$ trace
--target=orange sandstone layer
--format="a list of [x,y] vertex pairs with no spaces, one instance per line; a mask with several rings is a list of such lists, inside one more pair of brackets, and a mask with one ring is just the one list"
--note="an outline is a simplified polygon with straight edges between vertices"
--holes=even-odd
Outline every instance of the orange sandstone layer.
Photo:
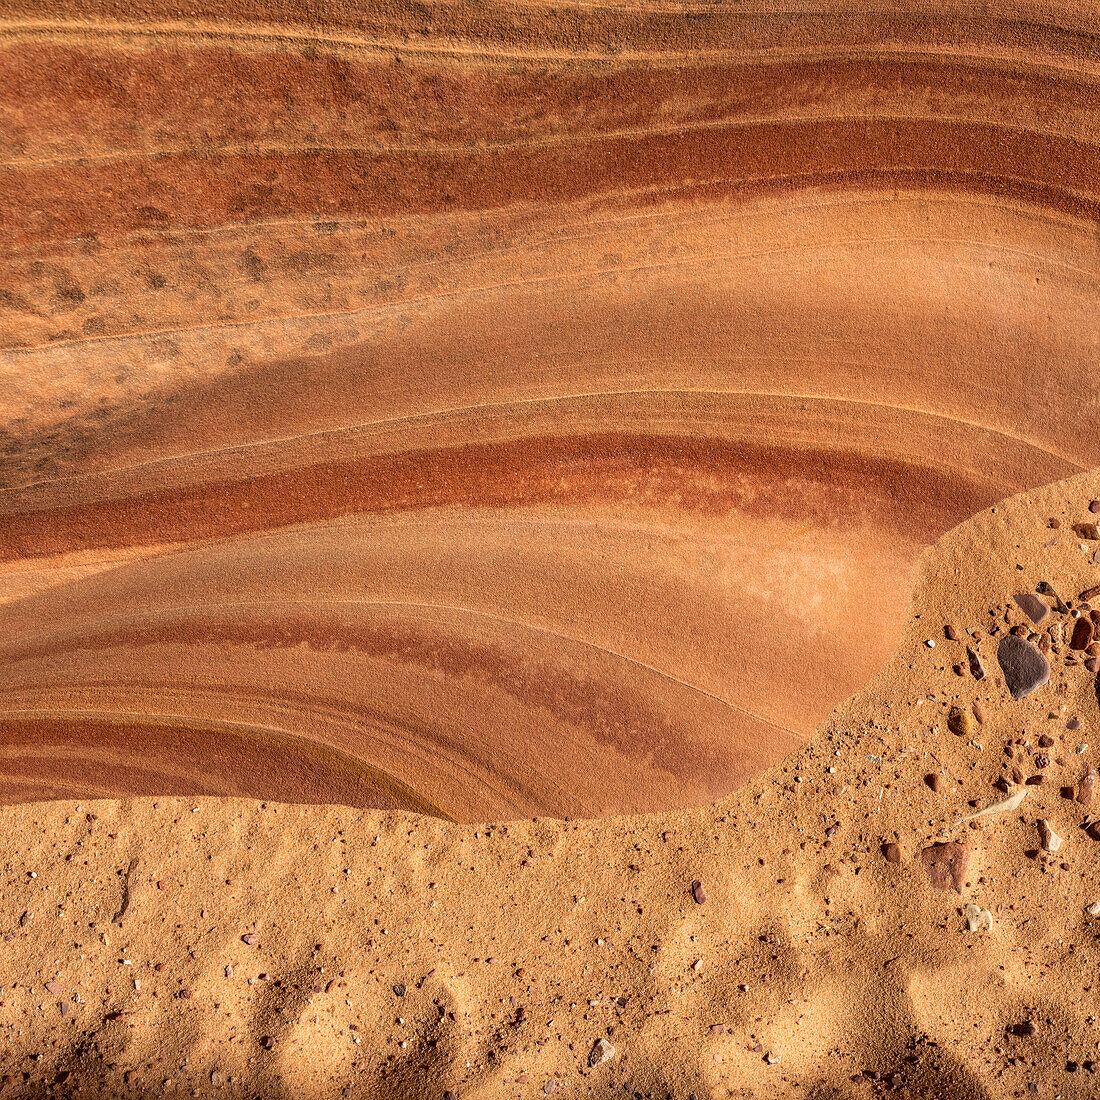
[[[986,509],[924,554],[896,655],[864,692],[836,710],[808,745],[715,804],[694,810],[578,822],[541,818],[468,826],[412,814],[199,797],[66,802],[0,808],[0,1083],[10,1097],[271,1096],[459,1100],[560,1096],[755,1097],[1085,1098],[1095,1095],[1100,1042],[1095,1006],[1100,875],[1095,770],[1100,732],[1095,659],[1069,642],[1096,609],[1078,594],[1100,589],[1095,539],[1080,539],[1071,526],[1094,521],[1100,476],[1091,472]],[[1009,696],[996,653],[1008,633],[1049,656],[1050,680],[1018,701]],[[1042,587],[1049,610],[1036,625],[1013,599]],[[967,645],[987,668],[981,681],[968,672]]]
[[202,793],[417,810],[466,821],[534,814],[589,816],[685,806],[720,796],[793,749],[894,651],[918,554],[943,532],[999,498],[1100,464],[1095,418],[1098,57],[1093,16],[1083,5],[1010,4],[979,18],[955,4],[842,12],[826,5],[748,7],[479,5],[88,4],[0,4],[0,778],[0,799]]

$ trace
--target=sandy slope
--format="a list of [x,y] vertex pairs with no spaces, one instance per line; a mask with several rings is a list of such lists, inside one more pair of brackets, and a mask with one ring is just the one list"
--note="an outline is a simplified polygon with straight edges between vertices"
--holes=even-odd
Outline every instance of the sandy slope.
[[[692,811],[584,822],[537,819],[463,826],[414,815],[205,798],[44,803],[0,810],[4,870],[0,882],[0,1056],[8,1096],[37,1096],[53,1081],[56,1095],[481,1098],[542,1096],[723,1097],[1089,1097],[1097,1091],[1096,928],[1084,907],[1100,898],[1100,873],[1086,825],[1098,811],[1076,801],[1100,740],[1096,675],[1058,633],[1090,612],[1077,593],[1100,583],[1095,541],[1079,539],[1070,525],[1093,520],[1100,476],[1088,473],[982,511],[925,554],[898,653],[872,685],[835,712],[809,745],[713,806]],[[1045,582],[1066,604],[1033,630],[1053,666],[1049,682],[1018,702],[1009,697],[995,654],[1006,633],[1033,631],[1012,598]],[[935,889],[920,853],[941,841],[969,849],[955,889]],[[963,825],[962,817],[1017,791],[1027,795],[1015,809]],[[968,931],[963,908],[972,903],[992,914],[993,930]],[[1040,851],[1040,818],[1065,840],[1055,855]],[[615,1048],[610,1060],[590,1068],[588,1055],[601,1037]],[[947,727],[952,707],[966,711],[972,728],[958,735]],[[989,671],[980,683],[968,672],[967,643]]]
[[1005,4],[977,19],[967,5],[775,6],[469,4],[6,2],[0,7],[0,800],[130,794],[223,794],[420,810],[459,820],[543,814],[594,815],[684,806],[723,794],[794,747],[894,652],[918,553],[947,528],[1006,495],[1100,464],[1095,418],[1098,62],[1092,9],[1078,4]]

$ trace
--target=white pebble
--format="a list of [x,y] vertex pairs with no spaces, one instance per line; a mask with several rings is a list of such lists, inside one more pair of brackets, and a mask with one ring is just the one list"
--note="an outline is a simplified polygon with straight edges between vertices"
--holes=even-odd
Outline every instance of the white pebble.
[[968,903],[966,907],[966,917],[969,931],[974,932],[984,927],[989,930],[993,930],[993,918],[991,912],[973,903]]
[[1052,853],[1057,851],[1063,842],[1061,837],[1056,834],[1046,820],[1041,819],[1037,821],[1037,825],[1043,850]]

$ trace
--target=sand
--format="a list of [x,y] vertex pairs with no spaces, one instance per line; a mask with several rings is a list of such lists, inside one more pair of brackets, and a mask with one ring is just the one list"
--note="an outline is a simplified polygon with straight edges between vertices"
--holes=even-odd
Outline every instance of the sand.
[[[63,801],[2,809],[0,1056],[9,1095],[117,1095],[446,1097],[607,1096],[660,1097],[1093,1096],[1100,1046],[1096,1006],[1097,924],[1085,908],[1100,899],[1100,871],[1087,825],[1100,810],[1075,800],[1099,750],[1097,684],[1088,653],[1048,639],[1050,680],[1017,701],[1008,694],[995,651],[1012,629],[1031,634],[1012,596],[1049,585],[1067,611],[1046,616],[1044,633],[1089,615],[1076,595],[1100,582],[1096,546],[1071,531],[1100,492],[1100,475],[1088,473],[983,510],[925,553],[897,653],[870,685],[834,712],[809,743],[723,800],[696,810],[578,822],[541,818],[464,826],[421,815],[212,798]],[[988,669],[980,682],[968,672],[967,644]],[[602,1038],[614,1053],[590,1068],[589,1057]],[[1017,794],[1014,809],[973,817]],[[1040,850],[1052,832],[1063,840],[1055,853]]]

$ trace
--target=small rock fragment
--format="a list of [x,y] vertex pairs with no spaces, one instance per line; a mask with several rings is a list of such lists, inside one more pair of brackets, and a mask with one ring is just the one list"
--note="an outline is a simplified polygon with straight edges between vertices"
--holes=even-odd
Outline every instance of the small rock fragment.
[[1100,917],[1100,901],[1095,901],[1085,906],[1085,911],[1088,916],[1092,918]]
[[699,880],[694,880],[691,885],[691,893],[696,904],[703,905],[707,899],[702,885]]
[[[1005,799],[997,801],[982,809],[959,820],[955,825],[961,825],[975,819],[998,814],[1016,809],[1022,803],[1028,792],[1022,789]],[[1030,777],[1034,779],[1043,779],[1039,777]]]
[[1049,662],[1038,649],[1020,637],[1010,634],[1003,637],[998,644],[997,657],[1009,691],[1014,699],[1021,699],[1048,682],[1050,674]]
[[882,850],[885,859],[889,862],[896,864],[901,863],[901,850],[899,845],[895,842],[889,842],[883,845]]
[[606,1039],[602,1037],[596,1040],[588,1056],[588,1067],[594,1068],[610,1060],[615,1055],[615,1047]]
[[974,932],[984,928],[991,931],[993,927],[993,918],[991,912],[973,903],[968,903],[965,910],[968,927],[969,931]]
[[976,722],[970,713],[958,707],[952,707],[949,713],[948,727],[953,733],[959,736],[972,736],[976,731]]
[[1050,611],[1049,605],[1037,596],[1030,593],[1016,593],[1013,598],[1015,602],[1035,624],[1039,624],[1046,618]]
[[1060,847],[1062,843],[1062,838],[1055,833],[1049,824],[1045,819],[1039,819],[1037,824],[1041,845],[1044,851],[1052,853],[1057,851]]
[[1094,627],[1090,618],[1082,617],[1076,620],[1071,636],[1070,643],[1071,648],[1078,651],[1087,649],[1092,642]]
[[955,842],[945,842],[932,845],[921,850],[921,859],[933,888],[939,890],[953,889],[957,892],[961,893],[972,850],[968,846]]
[[241,936],[241,941],[245,944],[250,946],[255,945],[258,941],[258,935],[254,933],[248,933]]
[[931,773],[925,776],[925,783],[934,793],[940,793],[943,786],[943,777],[937,773]]
[[1076,801],[1086,807],[1090,807],[1095,800],[1097,783],[1100,777],[1095,769],[1090,767],[1085,773],[1078,786]]
[[966,646],[966,652],[968,660],[969,669],[974,678],[980,681],[984,679],[986,675],[986,671],[983,663],[977,653],[970,646]]
[[1095,541],[1100,540],[1100,527],[1095,523],[1079,523],[1074,525],[1073,529],[1079,538],[1091,541]]

